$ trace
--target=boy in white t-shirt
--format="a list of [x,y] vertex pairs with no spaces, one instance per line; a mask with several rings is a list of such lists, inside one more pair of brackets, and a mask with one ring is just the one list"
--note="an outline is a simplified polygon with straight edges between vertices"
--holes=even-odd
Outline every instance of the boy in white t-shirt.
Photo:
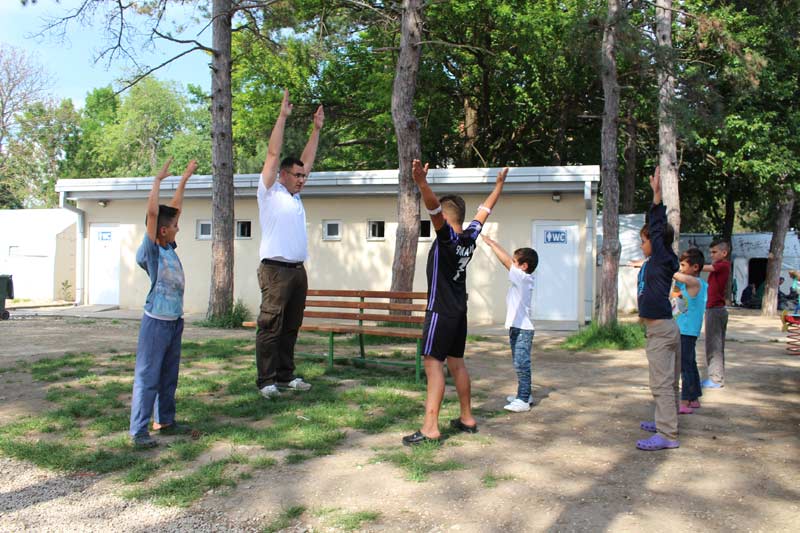
[[518,379],[518,387],[516,396],[508,396],[504,409],[514,412],[522,412],[529,411],[532,400],[531,350],[534,333],[534,326],[532,320],[532,308],[533,274],[538,264],[538,253],[531,248],[518,248],[511,257],[496,241],[484,235],[483,239],[491,248],[502,264],[508,269],[510,285],[506,298],[507,309],[505,327],[509,329],[509,337],[514,366]]

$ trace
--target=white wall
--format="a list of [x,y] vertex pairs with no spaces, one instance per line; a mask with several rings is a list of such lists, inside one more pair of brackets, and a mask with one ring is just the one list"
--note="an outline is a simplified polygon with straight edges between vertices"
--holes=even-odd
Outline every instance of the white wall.
[[[335,197],[304,197],[309,245],[308,273],[310,288],[332,288],[386,290],[390,287],[396,228],[396,198],[389,196],[366,196],[357,198]],[[578,221],[580,238],[579,251],[585,248],[585,211],[582,193],[562,194],[561,202],[552,202],[550,195],[518,194],[501,197],[484,230],[509,250],[531,245],[532,221],[538,219]],[[104,208],[92,201],[80,201],[78,207],[87,212],[87,228],[94,223],[119,223],[123,233],[120,272],[120,306],[126,308],[141,308],[150,285],[146,275],[135,263],[135,252],[143,237],[145,200],[113,200]],[[211,241],[195,239],[196,220],[211,219],[210,199],[186,198],[179,226],[177,251],[186,272],[185,312],[190,313],[205,312],[208,304],[211,266]],[[470,317],[472,323],[500,323],[504,320],[507,279],[505,271],[485,244],[481,242],[468,269],[468,282]],[[260,234],[256,199],[236,198],[235,219],[252,221],[252,239],[235,240],[235,297],[243,300],[255,312],[261,300],[256,275]],[[417,255],[414,290],[426,291],[425,265],[431,241],[420,241]],[[342,241],[322,241],[322,219],[342,220]],[[369,219],[385,220],[385,240],[367,241],[367,223]],[[585,263],[582,255],[579,276],[579,313],[583,314],[585,269],[594,267]],[[484,195],[465,195],[468,218],[473,216]]]

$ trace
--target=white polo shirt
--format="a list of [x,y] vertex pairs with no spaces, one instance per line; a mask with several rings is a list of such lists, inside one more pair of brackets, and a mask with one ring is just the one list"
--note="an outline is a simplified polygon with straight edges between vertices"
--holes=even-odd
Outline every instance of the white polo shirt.
[[299,194],[295,195],[290,194],[283,184],[276,180],[270,189],[266,189],[262,175],[258,182],[257,198],[261,231],[261,239],[259,253],[261,259],[270,259],[288,262],[304,262],[307,258],[307,239],[305,211]]
[[534,325],[532,319],[532,303],[533,281],[533,275],[527,273],[512,264],[509,269],[509,279],[511,286],[509,287],[506,299],[507,311],[505,323],[505,328],[509,328],[513,327],[525,330],[534,330]]

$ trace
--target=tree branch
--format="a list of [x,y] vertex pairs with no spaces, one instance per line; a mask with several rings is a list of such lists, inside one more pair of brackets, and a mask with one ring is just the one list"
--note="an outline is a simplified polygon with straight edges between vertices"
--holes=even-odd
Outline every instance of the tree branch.
[[121,89],[114,92],[115,96],[123,92],[157,70],[190,53],[197,50],[208,50],[204,47],[193,47],[179,54],[156,66],[151,68],[144,72],[138,75]]
[[194,49],[200,49],[208,52],[213,54],[217,52],[212,48],[210,48],[195,40],[188,39],[190,40],[179,39],[166,34],[162,33],[156,29],[152,29],[152,33],[163,39],[173,42],[181,44],[191,44],[195,45]]

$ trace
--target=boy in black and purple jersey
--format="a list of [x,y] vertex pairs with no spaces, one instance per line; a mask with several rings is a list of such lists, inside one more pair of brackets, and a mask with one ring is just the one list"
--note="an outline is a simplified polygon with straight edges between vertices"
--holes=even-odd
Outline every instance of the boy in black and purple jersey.
[[466,268],[473,255],[478,237],[502,190],[509,168],[505,168],[498,173],[494,189],[479,208],[472,222],[464,230],[465,204],[461,196],[449,195],[438,199],[427,183],[428,164],[423,166],[419,160],[413,160],[413,178],[419,189],[437,235],[429,253],[427,265],[428,301],[422,342],[427,385],[427,392],[424,422],[420,430],[402,438],[404,445],[414,445],[429,441],[438,441],[441,436],[438,425],[439,412],[445,389],[443,366],[445,359],[455,382],[460,404],[460,417],[449,422],[455,429],[471,433],[477,432],[477,424],[472,415],[470,399],[470,379],[463,360],[467,331],[467,313]]

